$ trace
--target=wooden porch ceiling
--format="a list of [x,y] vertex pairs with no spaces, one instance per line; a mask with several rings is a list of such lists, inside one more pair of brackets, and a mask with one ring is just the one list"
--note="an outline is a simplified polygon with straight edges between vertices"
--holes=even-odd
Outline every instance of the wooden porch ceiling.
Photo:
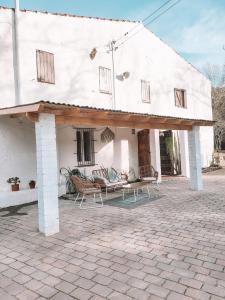
[[0,109],[0,116],[6,115],[15,116],[23,116],[33,122],[38,122],[38,113],[48,113],[56,115],[56,124],[76,125],[87,126],[101,126],[124,127],[128,128],[153,129],[163,129],[186,130],[191,130],[193,126],[213,126],[214,121],[206,120],[190,119],[162,116],[155,115],[121,111],[115,110],[86,107],[50,102],[41,101],[36,103]]

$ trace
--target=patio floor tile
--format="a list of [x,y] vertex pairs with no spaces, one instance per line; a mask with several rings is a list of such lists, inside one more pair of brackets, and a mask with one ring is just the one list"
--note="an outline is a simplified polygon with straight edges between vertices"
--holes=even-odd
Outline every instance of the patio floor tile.
[[102,209],[82,210],[75,207],[70,200],[60,200],[60,233],[50,237],[45,237],[37,231],[38,217],[37,204],[21,208],[28,215],[9,217],[3,217],[0,209],[0,299],[7,300],[69,300],[73,299],[88,300],[128,300],[132,299],[143,300],[191,300],[195,299],[214,300],[221,300],[225,298],[225,219],[224,192],[225,170],[204,175],[205,190],[200,192],[194,192],[189,189],[187,180],[183,178],[177,178],[163,183],[159,186],[161,198],[131,210],[105,205]]

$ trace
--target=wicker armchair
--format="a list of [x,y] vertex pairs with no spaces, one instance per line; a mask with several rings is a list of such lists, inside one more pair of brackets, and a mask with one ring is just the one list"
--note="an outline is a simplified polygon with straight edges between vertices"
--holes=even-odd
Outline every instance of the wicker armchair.
[[143,165],[145,166],[140,166],[139,169],[140,178],[144,181],[149,181],[158,183],[158,181],[159,173],[155,170],[153,166],[149,165]]
[[[80,204],[80,208],[88,208],[101,207],[103,206],[103,202],[101,192],[101,188],[99,184],[97,183],[93,183],[92,181],[88,180],[84,180],[78,176],[71,176],[71,179],[76,188],[77,194],[74,204],[76,204],[79,197],[81,194],[82,198]],[[94,207],[85,205],[85,207],[83,206],[84,198],[87,198],[88,195],[92,195],[93,197],[93,202],[95,205]],[[99,205],[97,205],[96,200],[96,195],[99,195],[100,200],[101,204]]]

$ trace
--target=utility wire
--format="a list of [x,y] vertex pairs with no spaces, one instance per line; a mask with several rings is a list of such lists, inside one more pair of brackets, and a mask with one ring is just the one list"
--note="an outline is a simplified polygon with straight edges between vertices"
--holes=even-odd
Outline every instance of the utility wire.
[[[183,0],[177,0],[176,2],[171,5],[165,10],[163,11],[158,15],[150,21],[145,24],[144,25],[144,26],[148,26],[149,25],[158,19],[167,12],[180,2]],[[137,31],[122,42],[118,45],[116,45],[116,49],[117,49],[125,43],[134,36],[145,28],[146,27],[142,27],[141,29]]]
[[146,21],[151,17],[154,15],[165,6],[170,2],[173,0],[167,0],[166,2],[159,7],[146,17],[142,20],[141,20],[139,24],[136,25],[128,31],[122,36],[118,39],[115,41],[117,42],[124,38],[126,36],[130,33],[132,32],[138,27]]

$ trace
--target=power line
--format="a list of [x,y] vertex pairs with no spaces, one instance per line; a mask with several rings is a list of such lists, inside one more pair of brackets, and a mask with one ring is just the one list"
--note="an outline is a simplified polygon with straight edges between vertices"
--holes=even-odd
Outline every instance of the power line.
[[[177,0],[176,2],[171,5],[165,10],[158,15],[149,22],[148,21],[145,25],[144,23],[144,26],[148,26],[149,25],[158,19],[167,12],[180,2],[183,0]],[[145,28],[146,27],[142,27],[141,29],[137,31],[122,42],[118,45],[116,47],[117,49],[125,43],[134,36]]]
[[140,24],[142,24],[155,14],[170,2],[173,0],[167,0],[166,2],[159,7],[146,17],[138,24],[133,27],[132,29],[128,31],[122,36],[118,39],[115,41],[117,42],[119,41],[130,33],[134,31],[136,28],[140,26]]

